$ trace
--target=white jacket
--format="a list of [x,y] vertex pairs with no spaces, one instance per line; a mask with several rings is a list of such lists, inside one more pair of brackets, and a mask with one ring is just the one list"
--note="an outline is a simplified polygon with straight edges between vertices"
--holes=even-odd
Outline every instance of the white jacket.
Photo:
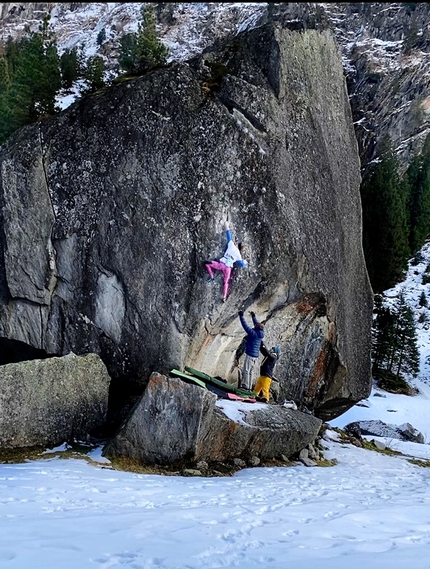
[[232,240],[230,240],[223,256],[219,261],[223,263],[227,266],[232,268],[235,262],[242,261],[242,263],[238,263],[242,266],[246,266],[246,262],[242,258],[241,254],[239,250]]

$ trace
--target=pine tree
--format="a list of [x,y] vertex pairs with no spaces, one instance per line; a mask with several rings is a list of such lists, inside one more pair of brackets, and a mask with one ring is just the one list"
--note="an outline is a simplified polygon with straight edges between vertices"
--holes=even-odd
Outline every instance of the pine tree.
[[65,50],[61,56],[60,63],[62,86],[66,89],[70,89],[75,81],[81,77],[82,77],[83,69],[82,55],[78,51],[77,47]]
[[153,68],[164,65],[167,59],[168,51],[167,47],[157,38],[156,23],[154,8],[152,5],[144,5],[141,12],[142,20],[138,26],[136,51],[138,71],[142,73]]
[[363,245],[367,267],[374,292],[379,293],[393,286],[402,280],[410,253],[408,238],[409,232],[407,210],[407,185],[399,179],[397,160],[392,150],[389,138],[383,142],[380,161],[373,165],[372,169],[363,182],[361,188],[363,215]]
[[386,379],[390,377],[401,378],[404,373],[416,376],[419,370],[419,354],[416,330],[412,309],[406,304],[404,293],[400,292],[398,304],[392,311],[389,307],[384,306],[382,297],[375,296],[375,317],[372,329],[372,351],[373,371],[376,376],[383,376],[383,371],[387,372]]
[[137,35],[134,33],[128,33],[120,38],[120,52],[118,62],[120,67],[128,73],[132,73],[135,67],[136,57],[136,39]]
[[428,305],[428,301],[426,295],[424,291],[422,291],[420,297],[419,301],[419,305],[422,307],[427,307]]
[[86,93],[91,93],[105,86],[104,74],[105,72],[105,67],[103,58],[97,55],[96,55],[89,58],[87,62],[86,68],[84,73],[84,77],[88,83],[88,87],[83,91]]
[[10,78],[13,75],[16,69],[16,65],[19,58],[19,51],[17,41],[16,43],[11,36],[7,40],[5,47],[5,56],[7,60]]
[[37,94],[39,98],[38,105],[39,116],[46,114],[53,114],[57,111],[56,104],[56,97],[61,88],[61,79],[60,62],[57,47],[55,42],[50,42],[45,47],[41,77],[41,82],[39,87],[39,91]]
[[381,295],[376,295],[374,301],[374,309],[375,313],[374,322],[372,328],[372,352],[373,370],[376,376],[379,371],[388,368],[391,352],[391,347],[394,341],[395,321],[395,317],[391,312],[389,308],[383,305],[383,299]]
[[416,251],[422,247],[426,239],[430,233],[430,136],[427,136],[421,153],[413,159],[406,173],[405,177],[409,185],[410,191],[408,206],[410,218],[410,230],[409,241],[411,251]]
[[97,43],[100,47],[103,44],[106,39],[106,32],[105,28],[102,28],[98,34],[97,37]]
[[56,44],[55,35],[49,28],[49,16],[46,16],[39,28],[39,32],[31,32],[27,29],[27,34],[19,41],[11,88],[11,101],[13,112],[17,122],[17,126],[31,122],[43,115],[55,113],[55,97],[61,87],[60,63]]
[[56,43],[55,35],[49,26],[50,17],[46,16],[40,26],[38,32],[32,32],[27,27],[24,35],[17,43],[10,37],[4,47],[4,53],[7,65],[8,81],[8,88],[3,90],[0,99],[0,143],[4,142],[15,130],[24,125],[33,122],[45,114],[53,114],[57,111],[55,102],[57,94],[61,87],[60,63]]
[[5,56],[0,56],[0,96],[7,93],[10,87],[10,81],[9,70],[7,60]]
[[393,351],[392,363],[396,377],[399,377],[402,372],[410,374],[415,378],[419,371],[419,356],[418,343],[413,313],[412,309],[407,304],[403,294],[399,295],[399,304],[397,312],[396,333],[396,340]]
[[9,97],[11,81],[8,62],[6,56],[2,56],[0,59],[0,144],[2,144],[10,135],[14,130],[14,120],[11,111]]
[[143,5],[141,12],[141,21],[138,25],[138,29],[137,33],[131,33],[124,36],[120,39],[121,48],[118,62],[121,68],[130,73],[136,75],[142,74],[150,70],[166,64],[168,53],[168,49],[157,37],[155,13],[153,5]]

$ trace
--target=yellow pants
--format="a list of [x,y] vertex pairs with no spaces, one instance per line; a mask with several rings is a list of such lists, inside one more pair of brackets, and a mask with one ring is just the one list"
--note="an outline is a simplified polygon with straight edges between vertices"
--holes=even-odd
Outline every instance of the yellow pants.
[[270,398],[270,394],[269,392],[272,379],[266,376],[260,376],[258,379],[256,384],[253,390],[256,394],[258,396],[259,396],[261,391],[263,396],[268,402]]

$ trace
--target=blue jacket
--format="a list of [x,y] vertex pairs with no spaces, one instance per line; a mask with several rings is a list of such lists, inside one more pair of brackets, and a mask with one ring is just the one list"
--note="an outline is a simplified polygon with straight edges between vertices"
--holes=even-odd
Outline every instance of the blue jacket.
[[[242,326],[247,334],[245,350],[246,354],[252,357],[258,357],[260,352],[260,348],[261,342],[264,337],[264,331],[260,329],[250,328],[247,324],[243,316],[240,316],[240,319]],[[254,326],[259,323],[256,317],[252,317]]]

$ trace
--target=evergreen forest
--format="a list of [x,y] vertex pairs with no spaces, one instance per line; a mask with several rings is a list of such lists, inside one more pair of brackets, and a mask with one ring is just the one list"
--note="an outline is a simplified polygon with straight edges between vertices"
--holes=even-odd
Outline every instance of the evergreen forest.
[[410,394],[410,387],[404,379],[405,376],[416,377],[419,371],[419,353],[416,328],[413,310],[406,302],[404,293],[402,291],[395,307],[388,307],[381,295],[375,295],[374,310],[374,323],[372,329],[372,348],[373,376],[381,388],[394,392]]
[[363,247],[370,279],[374,293],[381,293],[402,281],[407,267],[408,260],[414,258],[422,247],[430,233],[430,136],[427,136],[421,153],[412,160],[403,176],[399,176],[399,165],[389,139],[384,140],[379,160],[371,166],[369,173],[364,177],[361,186],[361,191],[363,218]]
[[[60,57],[54,30],[50,24],[50,16],[46,15],[36,32],[27,27],[22,37],[16,41],[9,37],[4,46],[0,44],[0,144],[3,144],[18,128],[54,114],[60,110],[56,102],[58,95],[63,94],[75,84],[79,85],[80,94],[83,96],[109,86],[104,61],[101,56],[95,55],[85,59],[82,47],[65,50]],[[121,38],[121,46],[118,58],[118,67],[127,75],[139,75],[166,63],[169,50],[157,38],[154,8],[151,4],[142,7],[137,33],[129,33]],[[96,41],[100,46],[106,40],[102,29]]]

